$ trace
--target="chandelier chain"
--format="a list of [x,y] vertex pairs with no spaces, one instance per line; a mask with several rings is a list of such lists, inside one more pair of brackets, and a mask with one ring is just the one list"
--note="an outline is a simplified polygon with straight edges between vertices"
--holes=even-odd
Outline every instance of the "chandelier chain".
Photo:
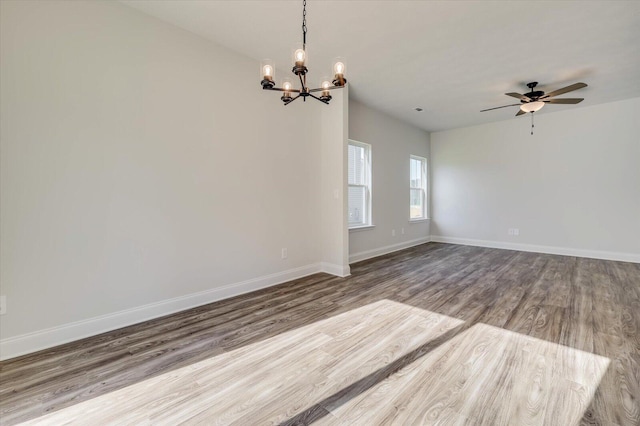
[[307,50],[306,49],[306,35],[307,31],[306,18],[306,0],[303,0],[303,20],[302,24],[303,36],[303,49]]

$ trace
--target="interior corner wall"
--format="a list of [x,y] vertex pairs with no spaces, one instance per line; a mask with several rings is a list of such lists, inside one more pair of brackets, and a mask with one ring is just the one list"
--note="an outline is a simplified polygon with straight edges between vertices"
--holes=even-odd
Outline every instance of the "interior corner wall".
[[[309,112],[309,102],[283,107],[276,93],[262,91],[256,76],[259,63],[114,1],[1,1],[1,99],[0,293],[7,296],[7,312],[0,320],[0,357],[7,358],[320,271],[327,248],[318,244],[324,203],[317,195],[321,189],[321,118]],[[281,248],[288,248],[288,258],[282,259]]]
[[[622,101],[536,115],[534,136],[530,135],[530,121],[525,117],[431,134],[433,215],[432,220],[432,240],[590,257],[640,262],[640,97]],[[519,236],[508,236],[508,228],[519,228]]]
[[371,145],[372,175],[372,220],[374,227],[349,231],[349,253],[351,262],[354,262],[429,241],[430,229],[429,220],[414,222],[409,221],[409,179],[410,155],[417,155],[427,158],[430,170],[430,140],[427,132],[353,100],[349,104],[349,139],[366,143]]

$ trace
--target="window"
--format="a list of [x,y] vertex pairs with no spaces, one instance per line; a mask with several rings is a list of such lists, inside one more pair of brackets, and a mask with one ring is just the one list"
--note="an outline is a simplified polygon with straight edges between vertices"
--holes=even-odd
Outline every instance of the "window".
[[410,220],[427,219],[426,193],[427,183],[426,171],[427,173],[426,158],[410,155]]
[[349,141],[348,148],[348,223],[350,228],[362,227],[371,225],[371,145],[353,141]]

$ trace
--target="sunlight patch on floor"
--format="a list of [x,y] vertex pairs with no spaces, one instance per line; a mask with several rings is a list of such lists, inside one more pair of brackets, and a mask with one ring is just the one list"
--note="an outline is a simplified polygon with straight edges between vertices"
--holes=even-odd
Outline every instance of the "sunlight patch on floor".
[[380,424],[505,425],[578,425],[611,361],[607,358],[484,324],[476,324],[383,381],[342,405],[328,408],[332,414],[321,419],[317,424],[335,424],[368,425]]
[[513,425],[578,424],[609,364],[607,358],[484,324],[477,324],[456,335],[463,321],[389,300],[382,300],[138,383],[41,417],[25,424],[61,424],[69,422],[81,424],[176,424],[180,422],[214,424],[275,424],[297,417],[311,417],[319,424],[373,425],[378,424],[470,424]]
[[69,422],[81,424],[175,424],[183,421],[210,424],[252,424],[283,421],[359,382],[420,347],[461,325],[463,321],[389,300],[382,300],[347,312],[170,372],[60,410],[24,424],[61,424]]

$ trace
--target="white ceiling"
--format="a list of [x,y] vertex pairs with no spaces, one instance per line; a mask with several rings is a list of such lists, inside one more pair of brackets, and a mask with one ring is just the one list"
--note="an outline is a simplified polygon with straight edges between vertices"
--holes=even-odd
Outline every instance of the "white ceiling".
[[[504,96],[506,92],[525,93],[527,81],[538,81],[542,90],[549,91],[580,81],[590,86],[562,97],[586,97],[580,105],[549,105],[538,113],[575,108],[640,96],[640,1],[334,1],[308,0],[307,11],[310,82],[330,74],[332,59],[336,56],[346,57],[351,97],[429,131],[436,131],[507,119],[516,115],[516,107],[480,113],[481,109],[510,104],[517,100]],[[276,61],[280,76],[290,70],[291,49],[301,38],[302,1],[121,0],[126,4],[258,60],[270,58]],[[260,90],[257,68],[256,73],[256,90]],[[423,112],[415,112],[414,107],[423,107]],[[300,109],[304,104],[291,105]]]

